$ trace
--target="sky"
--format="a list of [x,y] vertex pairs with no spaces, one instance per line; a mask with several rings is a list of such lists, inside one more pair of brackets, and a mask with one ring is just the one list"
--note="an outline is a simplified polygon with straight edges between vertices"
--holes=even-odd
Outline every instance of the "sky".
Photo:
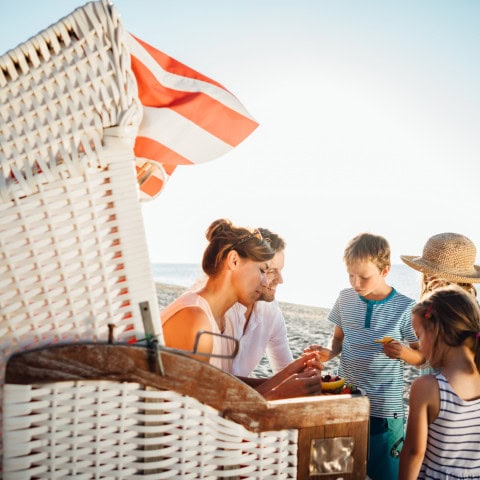
[[[270,228],[287,240],[284,278],[298,299],[311,298],[320,291],[330,299],[348,283],[342,259],[345,244],[360,231],[384,235],[391,244],[393,263],[401,263],[400,254],[420,255],[426,240],[433,234],[450,231],[465,234],[480,248],[479,206],[480,152],[480,2],[473,0],[336,0],[118,0],[114,2],[127,31],[218,82],[236,95],[260,126],[235,149],[210,163],[178,168],[158,198],[142,205],[151,262],[200,263],[206,243],[205,232],[210,222],[223,216],[242,226]],[[0,0],[0,51],[4,53],[85,3],[68,0]]]

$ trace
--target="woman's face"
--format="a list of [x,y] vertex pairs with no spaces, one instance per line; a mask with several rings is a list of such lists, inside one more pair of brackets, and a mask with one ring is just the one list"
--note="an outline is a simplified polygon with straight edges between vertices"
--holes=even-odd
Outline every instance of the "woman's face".
[[268,284],[266,275],[266,271],[269,265],[265,262],[258,262],[248,259],[239,258],[235,270],[234,283],[237,293],[238,301],[244,305],[249,306],[258,300],[263,290]]

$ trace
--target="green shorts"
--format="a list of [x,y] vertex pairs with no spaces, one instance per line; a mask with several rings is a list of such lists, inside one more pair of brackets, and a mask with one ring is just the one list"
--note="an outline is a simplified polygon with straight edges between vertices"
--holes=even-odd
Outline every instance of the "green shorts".
[[398,480],[399,460],[399,455],[403,445],[405,430],[405,420],[403,417],[399,418],[388,418],[370,417],[369,451],[367,465],[367,472],[369,477],[373,480]]

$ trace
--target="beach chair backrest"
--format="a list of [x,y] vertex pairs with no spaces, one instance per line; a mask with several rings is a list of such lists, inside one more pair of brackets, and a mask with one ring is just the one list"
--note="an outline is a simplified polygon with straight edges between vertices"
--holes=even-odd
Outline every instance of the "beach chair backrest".
[[83,341],[106,342],[112,325],[114,340],[126,342],[145,337],[144,320],[150,319],[156,334],[161,334],[157,301],[148,253],[136,179],[133,147],[141,116],[141,106],[126,44],[127,35],[113,6],[104,0],[86,4],[39,34],[0,57],[0,386],[2,390],[6,360],[15,352],[51,344]]

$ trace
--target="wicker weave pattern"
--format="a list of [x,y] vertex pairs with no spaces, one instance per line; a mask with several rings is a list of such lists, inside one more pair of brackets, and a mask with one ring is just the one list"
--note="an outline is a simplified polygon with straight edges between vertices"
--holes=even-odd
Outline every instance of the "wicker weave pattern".
[[104,1],[88,4],[0,58],[0,384],[3,385],[5,361],[14,351],[59,342],[108,340],[108,324],[115,324],[115,340],[126,341],[135,336],[145,336],[139,304],[148,301],[153,319],[158,317],[158,308],[147,248],[134,167],[133,145],[141,117],[141,107],[126,45],[126,34],[115,10]]
[[[130,59],[123,40],[125,34],[114,12],[104,2],[87,5],[0,59],[2,67],[0,80],[2,99],[7,101],[1,108],[2,121],[0,193],[6,200],[0,204],[0,322],[1,356],[5,357],[20,348],[67,340],[107,340],[107,323],[115,323],[119,339],[126,340],[143,329],[138,302],[153,298],[155,308],[156,302],[148,258],[134,172],[132,147],[140,118],[135,81],[128,69]],[[130,295],[136,288],[139,298]]]
[[[124,42],[126,37],[115,11],[105,2],[95,2],[84,6],[54,25],[0,58],[0,164],[0,194],[5,200],[34,192],[40,183],[49,182],[67,172],[81,173],[83,168],[97,166],[100,160],[98,152],[102,150],[103,128],[120,125],[138,126],[141,114],[135,79],[130,68],[130,57]],[[132,138],[133,142],[136,133],[135,129]]]
[[[0,205],[0,283],[0,329],[2,364],[11,353],[28,346],[37,346],[59,341],[99,340],[106,341],[108,336],[108,322],[115,325],[118,339],[127,341],[135,334],[144,335],[138,302],[152,296],[153,284],[151,277],[142,281],[145,291],[138,291],[139,298],[132,298],[131,293],[150,267],[139,245],[143,245],[143,230],[136,197],[129,158],[123,157],[123,163],[109,169],[41,187],[41,192],[14,203]],[[122,207],[129,199],[134,207],[128,207],[128,219],[123,219]]]
[[247,479],[296,478],[296,450],[297,430],[252,433],[236,423],[222,419],[217,411],[190,397],[186,397],[171,391],[145,390],[138,384],[107,382],[64,382],[37,386],[5,385],[5,432],[16,441],[14,447],[5,446],[4,471],[7,479],[50,478],[151,478],[213,479],[242,477]]
[[3,357],[27,345],[37,346],[60,340],[107,339],[107,323],[116,324],[118,337],[125,340],[137,331],[143,332],[137,299],[129,296],[129,288],[143,276],[141,301],[151,298],[153,289],[145,246],[144,233],[133,168],[133,145],[141,114],[135,80],[130,68],[130,56],[126,46],[126,34],[114,9],[105,2],[95,2],[86,5],[0,58],[0,145],[0,194],[4,201],[0,205],[0,337]]

